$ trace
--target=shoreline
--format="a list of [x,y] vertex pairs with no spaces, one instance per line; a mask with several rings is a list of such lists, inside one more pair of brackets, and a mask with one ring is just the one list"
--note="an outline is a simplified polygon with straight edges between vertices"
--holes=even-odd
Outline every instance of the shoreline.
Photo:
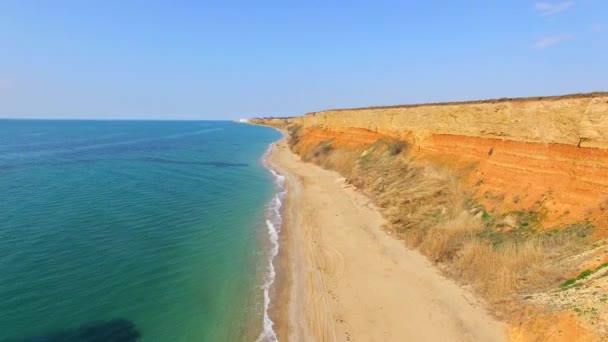
[[288,137],[288,133],[283,130],[272,127],[268,127],[275,129],[281,133],[282,137],[277,141],[269,145],[268,151],[264,158],[265,160],[265,166],[268,170],[277,174],[285,178],[283,188],[285,192],[280,212],[281,220],[281,230],[278,236],[278,243],[279,247],[278,252],[273,261],[273,265],[276,271],[275,277],[270,294],[270,304],[268,310],[268,314],[273,324],[273,329],[278,341],[289,341],[289,328],[291,324],[289,322],[289,303],[291,295],[292,283],[292,269],[290,259],[291,255],[290,250],[294,247],[291,238],[291,230],[285,228],[290,226],[289,221],[289,216],[285,214],[290,207],[290,184],[287,180],[281,167],[273,162],[272,156],[275,149],[279,148],[279,144],[286,141]]
[[[284,135],[280,140],[271,144],[270,152],[267,158],[268,165],[285,178],[286,195],[284,199],[281,213],[283,222],[282,229],[279,239],[280,249],[275,261],[275,266],[278,270],[274,285],[274,294],[272,301],[270,315],[274,325],[274,329],[279,341],[287,341],[298,340],[295,336],[296,329],[301,329],[305,326],[298,323],[297,313],[304,307],[297,302],[298,295],[303,289],[296,285],[301,285],[300,275],[303,269],[296,273],[296,269],[303,266],[296,256],[301,253],[297,243],[298,231],[293,228],[297,225],[293,211],[297,206],[297,198],[299,194],[299,183],[288,179],[289,174],[275,158],[278,150],[285,147],[288,137],[288,133],[282,130],[276,129]],[[311,336],[306,332],[305,336]]]
[[275,328],[275,320],[271,317],[274,304],[273,301],[273,294],[278,291],[277,278],[281,278],[280,274],[289,273],[278,269],[279,262],[277,260],[281,249],[281,233],[283,225],[283,209],[287,192],[284,175],[283,177],[270,162],[270,156],[275,143],[269,145],[267,150],[262,157],[261,161],[263,165],[272,175],[275,193],[265,210],[265,223],[267,230],[267,237],[270,244],[270,249],[267,261],[267,269],[262,286],[263,292],[262,330],[255,342],[275,342],[279,340]]
[[363,194],[348,186],[338,174],[301,161],[290,150],[286,142],[287,135],[283,132],[284,137],[271,145],[268,162],[285,180],[287,192],[282,209],[283,224],[281,229],[279,253],[275,261],[278,271],[274,286],[270,315],[275,324],[275,330],[280,341],[337,340],[373,340],[396,341],[411,339],[426,340],[432,339],[501,341],[505,338],[504,325],[494,320],[474,296],[443,276],[420,254],[406,249],[401,242],[389,236],[379,228],[385,220],[380,213]]

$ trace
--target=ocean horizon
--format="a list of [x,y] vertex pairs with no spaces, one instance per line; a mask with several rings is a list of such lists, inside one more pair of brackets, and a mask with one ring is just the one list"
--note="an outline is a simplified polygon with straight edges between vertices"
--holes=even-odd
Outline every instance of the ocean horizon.
[[14,341],[43,336],[70,336],[102,329],[122,329],[125,342],[131,336],[140,335],[142,341],[272,341],[276,338],[267,312],[275,273],[272,262],[278,248],[278,232],[281,222],[279,211],[284,194],[283,179],[267,167],[263,160],[270,144],[282,135],[270,128],[224,121],[54,120],[9,120],[0,120],[0,277],[0,341]]

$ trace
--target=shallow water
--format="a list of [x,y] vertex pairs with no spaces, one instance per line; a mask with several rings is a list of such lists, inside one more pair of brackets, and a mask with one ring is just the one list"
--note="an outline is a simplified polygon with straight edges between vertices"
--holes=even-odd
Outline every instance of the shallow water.
[[0,120],[0,340],[42,335],[76,328],[88,322],[121,319],[132,322],[146,341],[219,341],[254,340],[260,334],[263,324],[264,301],[262,284],[267,280],[268,259],[272,251],[266,219],[275,194],[274,178],[259,161],[269,143],[281,136],[273,129],[227,122],[97,121],[34,121]]

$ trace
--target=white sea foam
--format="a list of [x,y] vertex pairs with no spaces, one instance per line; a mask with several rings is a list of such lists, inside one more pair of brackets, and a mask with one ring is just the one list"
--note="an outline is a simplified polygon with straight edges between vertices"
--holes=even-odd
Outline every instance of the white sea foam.
[[270,293],[276,276],[276,272],[274,266],[274,260],[279,251],[279,235],[282,224],[281,210],[283,201],[287,192],[285,188],[285,177],[279,174],[268,165],[267,161],[270,151],[270,147],[264,155],[263,162],[266,168],[268,168],[274,177],[276,193],[273,199],[269,205],[266,212],[266,225],[268,229],[268,236],[271,247],[268,256],[268,264],[262,287],[264,298],[263,329],[256,342],[277,342],[278,340],[276,333],[273,328],[274,324],[269,315],[270,297]]

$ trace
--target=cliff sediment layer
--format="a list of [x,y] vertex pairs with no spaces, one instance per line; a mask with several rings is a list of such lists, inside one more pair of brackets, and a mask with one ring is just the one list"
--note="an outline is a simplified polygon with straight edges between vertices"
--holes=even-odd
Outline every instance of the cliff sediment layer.
[[332,110],[310,113],[291,120],[305,127],[317,127],[335,130],[350,128],[360,128],[391,136],[412,140],[417,144],[423,144],[429,136],[436,134],[468,136],[553,144],[565,144],[586,147],[608,148],[608,93],[589,94],[539,98],[510,99],[455,103],[447,103]]

